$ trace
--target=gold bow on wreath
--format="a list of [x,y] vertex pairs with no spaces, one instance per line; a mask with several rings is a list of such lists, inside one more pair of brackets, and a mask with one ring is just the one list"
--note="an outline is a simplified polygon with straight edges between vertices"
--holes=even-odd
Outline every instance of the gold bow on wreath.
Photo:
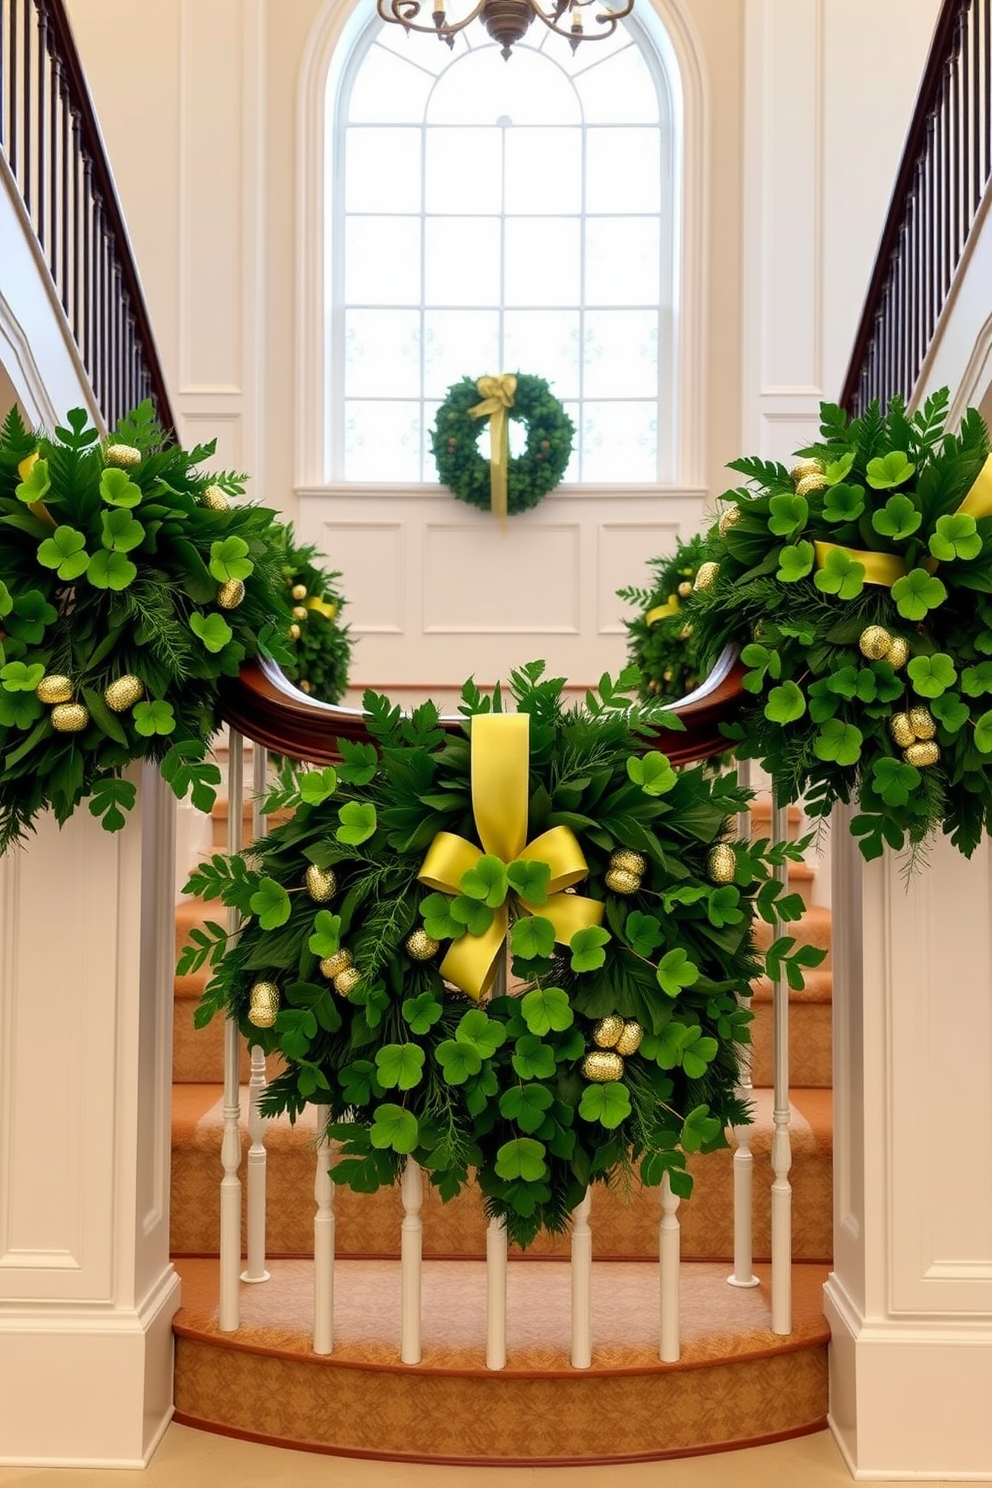
[[650,626],[661,620],[678,614],[681,608],[677,594],[671,594],[665,603],[654,607],[645,613],[645,622]]
[[[588,877],[588,866],[574,833],[566,826],[556,826],[527,843],[529,780],[529,717],[525,714],[474,715],[471,726],[471,785],[473,814],[482,848],[446,830],[437,833],[420,868],[419,881],[446,894],[459,895],[463,874],[474,868],[485,852],[508,865],[519,859],[547,864],[551,870],[547,903],[538,907],[515,895],[516,906],[524,913],[543,916],[553,924],[556,942],[567,945],[578,930],[602,923],[604,907],[600,901],[561,892]],[[506,901],[495,910],[491,927],[478,936],[467,932],[452,943],[441,964],[440,974],[478,1002],[490,990],[496,976],[500,954],[509,929],[509,911]]]
[[476,387],[483,401],[467,410],[469,418],[490,417],[490,498],[492,511],[498,516],[501,528],[505,530],[508,507],[509,434],[507,412],[514,404],[518,378],[513,374],[501,374],[497,376],[483,376],[477,380]]

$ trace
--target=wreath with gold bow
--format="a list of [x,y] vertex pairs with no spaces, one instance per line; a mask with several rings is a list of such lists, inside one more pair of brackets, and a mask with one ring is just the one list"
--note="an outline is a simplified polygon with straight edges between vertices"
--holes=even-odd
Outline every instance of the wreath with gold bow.
[[[536,376],[519,373],[464,379],[450,387],[437,415],[430,440],[440,481],[458,498],[484,510],[491,510],[500,518],[531,508],[559,484],[571,457],[575,426],[547,382]],[[515,456],[509,453],[509,421],[521,422],[526,428],[525,452]],[[487,461],[478,449],[479,435],[488,421],[492,456]]]
[[743,683],[755,700],[739,724],[727,729],[739,755],[761,758],[781,802],[803,795],[807,813],[826,816],[835,801],[858,801],[851,827],[866,858],[878,857],[886,847],[918,849],[938,827],[968,856],[992,824],[992,470],[988,430],[976,410],[968,410],[956,433],[945,432],[949,393],[944,388],[911,417],[898,399],[882,414],[876,403],[855,421],[829,403],[821,408],[821,441],[804,450],[793,469],[755,458],[731,462],[752,484],[729,492],[690,602],[692,622],[711,656],[727,642],[737,642],[748,670]]
[[[750,980],[761,970],[751,935],[754,918],[801,913],[795,897],[782,899],[771,867],[800,849],[728,842],[727,823],[748,799],[733,778],[690,769],[677,773],[643,736],[663,714],[629,703],[607,679],[581,710],[562,707],[561,680],[543,680],[541,662],[513,674],[517,713],[495,711],[470,683],[464,688],[465,737],[446,737],[431,703],[406,716],[374,693],[364,698],[372,745],[340,741],[341,765],[284,777],[267,806],[293,808],[295,814],[242,857],[216,857],[193,872],[187,890],[236,907],[246,920],[233,945],[215,922],[196,932],[180,963],[183,973],[213,965],[197,1022],[225,1009],[265,1051],[280,1051],[286,1066],[265,1095],[265,1111],[297,1113],[307,1102],[327,1106],[340,1152],[331,1177],[362,1192],[396,1181],[408,1156],[420,1163],[445,1200],[475,1176],[490,1213],[504,1217],[511,1239],[525,1245],[541,1230],[560,1231],[590,1184],[634,1168],[649,1186],[667,1174],[678,1194],[691,1191],[686,1154],[726,1145],[725,1126],[748,1120],[738,1092],[741,1046],[748,1042]],[[785,938],[768,952],[774,972],[786,963],[793,980],[820,955]],[[509,994],[499,972],[509,963]]]

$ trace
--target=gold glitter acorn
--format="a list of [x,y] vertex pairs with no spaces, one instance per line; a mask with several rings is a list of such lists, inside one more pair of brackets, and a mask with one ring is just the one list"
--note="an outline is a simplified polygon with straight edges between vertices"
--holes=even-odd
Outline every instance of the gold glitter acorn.
[[819,473],[812,473],[799,480],[796,486],[796,495],[804,497],[814,492],[823,489],[827,484],[825,477]]
[[718,531],[721,536],[725,536],[728,530],[739,522],[741,515],[740,506],[734,505],[723,511],[719,519],[718,526]]
[[712,561],[708,561],[701,564],[697,571],[694,588],[698,590],[706,590],[714,586],[718,577],[720,565]]
[[718,843],[711,848],[707,858],[707,873],[712,882],[720,884],[728,884],[733,882],[736,871],[736,858],[733,850],[727,843]]
[[609,865],[610,869],[619,869],[641,877],[647,869],[647,859],[640,853],[630,849],[622,848],[614,850],[611,854]]
[[295,620],[306,620],[308,616],[308,610],[302,605],[293,606],[292,613]]
[[622,1056],[629,1056],[635,1053],[639,1047],[644,1037],[644,1028],[635,1020],[629,1020],[624,1023],[622,1033],[615,1046],[616,1052]]
[[613,1051],[598,1050],[587,1053],[582,1065],[582,1072],[587,1080],[598,1083],[618,1081],[623,1077],[624,1067],[622,1058]]
[[334,977],[333,984],[336,992],[343,997],[348,997],[362,979],[362,973],[352,965]]
[[908,712],[908,721],[916,740],[929,740],[935,736],[937,729],[937,724],[929,710],[924,706],[915,706]]
[[274,1025],[279,1008],[279,988],[271,981],[258,981],[250,988],[250,1006],[247,1019],[254,1027],[267,1028]]
[[593,1028],[592,1037],[595,1044],[602,1049],[613,1049],[624,1032],[624,1020],[618,1014],[613,1014],[599,1020]]
[[223,609],[233,609],[240,605],[244,599],[245,587],[242,581],[237,579],[229,579],[219,586],[216,597],[216,603]]
[[353,966],[353,956],[351,951],[341,947],[335,954],[320,960],[320,971],[328,980],[332,980],[338,975]]
[[691,622],[687,622],[682,628],[679,633],[679,639],[686,640],[690,638],[693,632],[693,627]]
[[885,658],[895,670],[899,670],[906,665],[909,658],[909,643],[902,637],[897,636],[892,638],[891,646]]
[[692,583],[688,581],[681,581],[677,587],[677,593],[680,598],[688,598],[692,591]]
[[894,742],[901,748],[906,748],[916,742],[916,736],[910,723],[908,715],[903,711],[894,715],[889,722],[889,730]]
[[145,689],[141,679],[132,674],[126,674],[108,685],[104,691],[103,697],[109,708],[115,712],[122,712],[131,707],[143,697]]
[[89,712],[82,704],[67,702],[56,705],[52,710],[51,719],[54,729],[63,732],[77,732],[86,728],[90,720]]
[[306,585],[302,583],[298,583],[293,586],[291,590],[291,596],[293,600],[298,602],[304,600],[307,596],[307,592]]
[[615,893],[622,895],[628,895],[636,893],[641,885],[641,876],[620,868],[610,868],[605,875],[605,885]]
[[67,677],[59,674],[48,674],[41,679],[36,689],[36,695],[41,702],[47,704],[65,703],[71,701],[73,693],[72,681]]
[[436,954],[440,947],[440,943],[428,935],[424,929],[420,927],[411,932],[404,943],[406,951],[411,958],[418,961],[428,961]]
[[905,762],[918,768],[925,768],[936,763],[940,757],[940,749],[934,741],[921,741],[914,743],[903,751],[903,758]]
[[224,491],[217,484],[211,484],[205,488],[201,495],[202,506],[215,511],[228,511],[230,503]]
[[300,679],[296,684],[301,691],[308,694],[312,691],[311,684],[308,679]]
[[307,869],[305,877],[305,882],[308,893],[314,901],[322,903],[331,899],[336,892],[337,886],[336,877],[332,871],[322,869],[315,864],[311,864]]
[[302,634],[300,626],[296,623],[292,623],[289,628],[289,635],[294,640],[298,640]]
[[794,482],[798,482],[812,475],[823,475],[823,465],[816,459],[809,458],[798,461],[792,468],[790,474]]
[[142,460],[141,452],[136,448],[126,444],[116,443],[108,446],[105,452],[105,457],[108,463],[120,467],[132,467],[138,465]]
[[869,660],[879,660],[888,656],[893,643],[893,637],[885,628],[879,625],[872,625],[865,628],[860,635],[858,644],[862,654]]

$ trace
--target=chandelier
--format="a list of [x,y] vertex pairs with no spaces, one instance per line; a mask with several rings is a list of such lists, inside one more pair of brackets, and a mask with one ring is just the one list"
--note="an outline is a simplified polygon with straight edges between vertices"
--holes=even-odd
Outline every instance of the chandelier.
[[545,10],[539,0],[480,0],[463,19],[448,19],[443,0],[433,0],[434,7],[430,12],[431,24],[417,19],[424,7],[420,0],[377,0],[378,13],[384,21],[398,23],[406,29],[435,35],[453,48],[455,35],[478,18],[495,41],[500,44],[503,57],[509,58],[512,45],[523,37],[535,16],[557,34],[567,38],[574,54],[580,42],[605,39],[613,34],[619,21],[632,12],[634,0],[626,0],[621,9],[602,11],[593,17],[595,29],[585,30],[582,11],[599,0],[554,0],[553,9]]

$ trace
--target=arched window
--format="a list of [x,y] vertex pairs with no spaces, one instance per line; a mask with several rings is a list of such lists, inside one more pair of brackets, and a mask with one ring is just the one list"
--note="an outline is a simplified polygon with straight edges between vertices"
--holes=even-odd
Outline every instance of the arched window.
[[479,25],[459,34],[452,49],[375,18],[340,41],[326,83],[324,170],[324,481],[388,481],[404,485],[436,480],[428,435],[446,388],[463,376],[519,370],[546,378],[576,423],[575,451],[565,481],[593,485],[671,483],[679,470],[678,354],[683,150],[680,79],[665,32],[652,15],[653,26],[629,20],[610,39],[570,48],[536,22],[507,62]]

